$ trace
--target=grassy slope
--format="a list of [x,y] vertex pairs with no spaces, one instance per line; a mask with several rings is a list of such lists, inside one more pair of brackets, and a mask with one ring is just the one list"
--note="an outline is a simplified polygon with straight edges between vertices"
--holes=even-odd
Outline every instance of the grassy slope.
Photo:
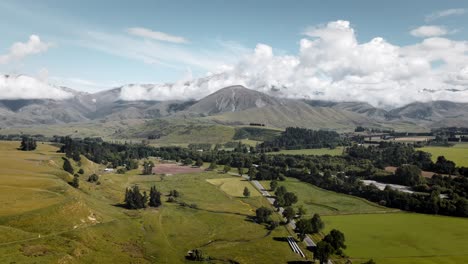
[[331,216],[323,217],[326,227],[326,232],[335,227],[345,233],[348,247],[345,252],[355,259],[368,259],[372,258],[378,263],[466,263],[468,259],[468,239],[468,219],[408,213],[395,213],[391,214],[352,215],[342,216]]
[[270,154],[275,155],[279,154],[296,155],[327,155],[338,156],[343,154],[343,147],[338,147],[334,149],[325,148],[317,149],[309,149],[289,150],[282,150],[278,152],[271,152],[267,154]]
[[468,143],[461,143],[451,147],[431,147],[433,146],[425,147],[421,148],[420,150],[431,153],[433,161],[436,161],[438,156],[445,156],[447,159],[455,162],[457,166],[464,166],[468,167]]
[[[254,214],[254,210],[262,205],[269,206],[264,197],[239,198],[231,196],[206,181],[206,179],[227,178],[226,174],[208,173],[171,176],[167,176],[162,179],[158,176],[140,176],[138,170],[132,171],[125,175],[103,174],[100,179],[101,185],[90,184],[85,181],[89,173],[102,171],[102,167],[85,160],[81,161],[86,172],[81,178],[79,190],[69,186],[63,179],[71,180],[71,176],[61,170],[61,154],[56,153],[56,147],[39,144],[38,150],[31,152],[21,152],[14,149],[20,144],[16,142],[0,142],[0,160],[2,168],[0,176],[1,199],[9,203],[0,205],[0,254],[3,262],[30,263],[185,263],[184,256],[189,249],[200,247],[210,256],[224,260],[231,259],[245,263],[274,263],[299,260],[298,256],[292,253],[287,243],[272,239],[288,235],[287,230],[281,227],[269,234],[265,227],[247,220],[247,216]],[[131,211],[115,206],[122,201],[125,187],[138,183],[142,189],[147,190],[154,184],[165,194],[176,188],[182,195],[180,200],[191,204],[196,203],[199,209],[183,208],[176,204],[164,203],[162,208]]]

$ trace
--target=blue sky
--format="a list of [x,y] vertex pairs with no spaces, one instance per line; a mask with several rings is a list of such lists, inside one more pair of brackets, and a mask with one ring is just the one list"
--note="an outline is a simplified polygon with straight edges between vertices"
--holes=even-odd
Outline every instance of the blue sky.
[[[358,43],[366,43],[377,37],[382,37],[387,42],[400,47],[418,44],[426,37],[443,37],[455,41],[467,41],[468,14],[466,1],[371,1],[367,0],[343,1],[212,1],[46,1],[2,0],[0,4],[0,55],[8,54],[13,44],[19,42],[26,43],[31,35],[36,35],[48,46],[39,52],[8,60],[0,66],[0,72],[6,73],[27,74],[34,76],[47,75],[49,82],[62,84],[89,91],[94,91],[127,83],[157,83],[172,82],[183,78],[205,76],[207,72],[220,72],[225,67],[236,64],[242,58],[254,52],[257,44],[261,43],[272,47],[275,55],[286,56],[298,56],[300,43],[308,29],[325,25],[330,22],[340,20],[349,21]],[[438,29],[429,28],[429,33],[410,33],[424,25],[436,26],[446,31],[442,34],[430,33]],[[150,32],[159,32],[157,36],[141,33],[141,28]]]

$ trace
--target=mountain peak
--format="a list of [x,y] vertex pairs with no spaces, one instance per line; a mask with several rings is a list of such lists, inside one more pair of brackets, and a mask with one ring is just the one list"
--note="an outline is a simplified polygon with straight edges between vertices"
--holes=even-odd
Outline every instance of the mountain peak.
[[210,115],[227,112],[237,112],[252,108],[258,108],[281,104],[277,99],[260,92],[248,89],[240,85],[233,86],[229,86],[219,90],[213,94],[209,95],[190,107],[188,111],[193,112]]

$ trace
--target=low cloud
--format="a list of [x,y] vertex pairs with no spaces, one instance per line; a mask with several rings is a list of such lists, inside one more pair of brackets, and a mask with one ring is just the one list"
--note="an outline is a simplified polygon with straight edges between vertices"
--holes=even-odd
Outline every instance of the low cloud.
[[431,37],[435,37],[442,36],[448,34],[447,28],[440,26],[428,25],[430,26],[421,26],[410,31],[410,34],[416,37],[424,37],[422,38]]
[[49,43],[45,43],[40,40],[39,36],[35,35],[31,35],[28,41],[24,43],[20,42],[17,42],[12,45],[8,53],[4,55],[0,55],[0,64],[4,64],[14,62],[22,59],[27,56],[44,52],[52,45]]
[[[304,33],[306,37],[300,40],[298,55],[276,55],[272,47],[265,44],[258,44],[251,54],[244,56],[238,63],[223,66],[223,70],[202,78],[182,80],[170,85],[133,85],[123,87],[121,98],[125,100],[142,100],[199,99],[226,86],[239,84],[255,90],[281,97],[341,101],[358,101],[367,102],[375,106],[390,108],[404,105],[416,101],[446,100],[468,102],[467,70],[468,52],[468,41],[454,41],[446,38],[436,37],[427,38],[416,44],[405,46],[395,45],[378,36],[367,42],[361,43],[357,41],[356,34],[349,21],[337,20],[327,24],[308,28]],[[438,67],[432,67],[433,62],[438,62]]]
[[442,10],[435,12],[426,16],[426,19],[425,19],[427,22],[432,21],[437,19],[446,17],[451,16],[456,16],[465,14],[467,10],[463,8],[453,8],[455,9],[450,9]]
[[156,40],[180,44],[181,43],[188,43],[188,40],[183,37],[179,36],[171,35],[167,33],[155,31],[146,28],[138,27],[132,27],[134,28],[129,28],[125,31],[128,31],[126,32],[133,35]]
[[22,75],[16,76],[4,75],[0,75],[0,100],[28,99],[57,99],[55,100],[67,99],[73,95],[59,88],[50,85],[37,79],[28,76]]

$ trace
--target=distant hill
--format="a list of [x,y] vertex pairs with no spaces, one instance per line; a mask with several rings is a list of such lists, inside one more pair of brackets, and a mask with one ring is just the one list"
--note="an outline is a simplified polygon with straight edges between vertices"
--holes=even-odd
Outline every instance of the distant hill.
[[314,100],[284,99],[272,96],[240,86],[230,86],[219,90],[197,101],[182,101],[178,100],[168,101],[128,101],[122,100],[121,95],[122,88],[116,88],[92,94],[77,91],[64,87],[54,87],[73,95],[69,98],[61,100],[45,99],[20,99],[0,100],[0,128],[54,124],[62,124],[99,121],[112,122],[130,120],[162,118],[194,119],[225,125],[247,125],[251,123],[262,123],[271,127],[282,128],[293,126],[321,129],[350,130],[357,126],[366,126],[384,128],[393,128],[397,130],[427,130],[434,127],[453,126],[466,126],[468,122],[468,103],[457,103],[445,101],[437,101],[424,103],[418,102],[390,110],[377,108],[367,103],[359,102],[334,102]]

